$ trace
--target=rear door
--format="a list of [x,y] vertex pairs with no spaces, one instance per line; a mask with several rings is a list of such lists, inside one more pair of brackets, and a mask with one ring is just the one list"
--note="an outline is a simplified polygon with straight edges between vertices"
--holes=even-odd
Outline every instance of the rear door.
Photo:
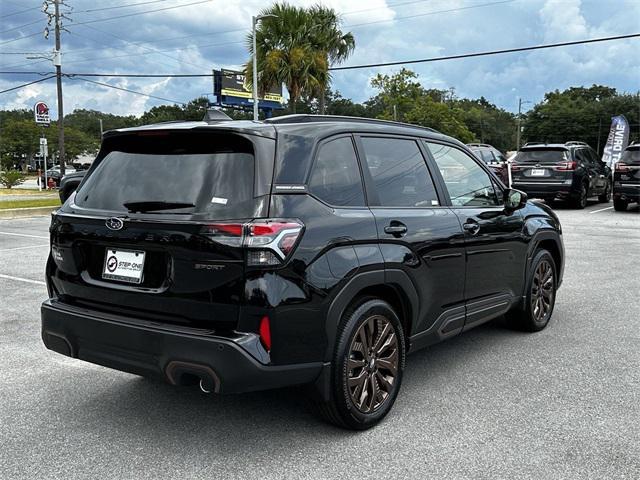
[[466,260],[466,279],[465,284],[466,318],[465,329],[505,312],[516,298],[522,294],[526,249],[526,245],[523,234],[523,220],[519,211],[506,213],[502,202],[503,192],[486,170],[482,168],[477,160],[460,149],[447,145],[428,142],[426,144],[439,170],[447,191],[452,208],[462,225],[464,232]]
[[108,142],[88,177],[77,192],[55,217],[52,227],[53,286],[62,300],[90,308],[139,318],[200,328],[233,328],[237,321],[238,309],[243,293],[244,254],[240,241],[243,222],[265,214],[265,202],[261,195],[263,189],[256,180],[257,146],[266,141],[232,134],[157,132],[152,136],[134,134]]
[[418,314],[418,325],[414,325],[413,334],[428,331],[438,321],[439,336],[450,336],[460,332],[464,321],[463,291],[464,287],[464,246],[460,224],[455,214],[447,207],[442,204],[419,142],[412,138],[362,135],[358,139],[362,158],[366,158],[365,176],[370,207],[375,217],[389,283],[393,282],[391,270],[403,270],[411,280],[418,294],[421,310]]

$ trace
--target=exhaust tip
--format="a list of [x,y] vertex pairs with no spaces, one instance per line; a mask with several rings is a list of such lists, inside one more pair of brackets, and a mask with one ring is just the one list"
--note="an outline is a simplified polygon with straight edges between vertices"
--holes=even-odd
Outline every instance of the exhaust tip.
[[167,378],[172,385],[193,385],[197,383],[201,391],[205,393],[218,393],[220,390],[220,382],[218,376],[209,366],[187,362],[179,361],[171,361],[166,365],[165,372]]

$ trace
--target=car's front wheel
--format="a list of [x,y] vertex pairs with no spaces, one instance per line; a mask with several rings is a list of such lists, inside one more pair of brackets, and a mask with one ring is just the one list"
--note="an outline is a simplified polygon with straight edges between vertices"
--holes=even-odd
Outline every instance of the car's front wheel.
[[318,409],[324,419],[344,428],[362,430],[372,427],[382,420],[391,409],[400,388],[405,362],[405,337],[401,322],[391,306],[383,300],[372,298],[359,300],[346,311],[338,328],[336,344],[332,365],[330,401],[317,403]]
[[513,310],[507,314],[507,319],[512,326],[521,330],[533,332],[540,331],[546,327],[552,315],[555,303],[557,274],[555,262],[551,254],[546,249],[540,249],[536,253],[532,261],[526,288],[524,303],[520,308]]

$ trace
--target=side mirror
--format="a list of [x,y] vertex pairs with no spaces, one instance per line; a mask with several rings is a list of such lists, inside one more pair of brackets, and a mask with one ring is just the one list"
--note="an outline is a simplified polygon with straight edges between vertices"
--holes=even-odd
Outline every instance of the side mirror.
[[60,185],[59,194],[62,203],[64,203],[78,187],[81,182],[82,182],[83,178],[70,178],[72,179],[67,179],[65,183]]
[[526,193],[516,189],[506,189],[504,193],[504,202],[505,210],[514,211],[522,208],[526,205],[527,199]]

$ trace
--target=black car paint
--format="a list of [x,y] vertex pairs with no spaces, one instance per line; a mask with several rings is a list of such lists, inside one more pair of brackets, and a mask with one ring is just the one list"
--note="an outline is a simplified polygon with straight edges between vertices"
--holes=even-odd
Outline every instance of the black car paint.
[[[568,161],[574,161],[577,165],[574,171],[557,171],[553,168],[553,164],[535,164],[518,162],[518,155],[513,159],[512,176],[512,187],[522,190],[532,198],[539,198],[551,201],[555,200],[562,201],[579,199],[583,184],[586,188],[588,197],[601,195],[612,185],[612,173],[610,168],[599,159],[596,152],[585,144],[574,146],[571,141],[569,144],[537,144],[521,148],[519,152],[547,150],[564,150],[569,156]],[[527,173],[533,168],[543,168],[548,172],[544,177],[534,178]]]
[[613,194],[614,200],[621,200],[624,202],[633,202],[640,203],[640,163],[636,162],[629,162],[625,163],[625,156],[626,152],[633,152],[638,156],[640,151],[640,144],[636,143],[627,147],[622,159],[619,163],[624,163],[624,171],[617,167],[614,173],[614,183]]
[[[266,166],[256,177],[256,192],[267,195],[262,216],[303,220],[306,229],[289,261],[277,268],[251,268],[243,265],[241,251],[213,247],[198,235],[206,219],[183,217],[179,220],[160,214],[129,214],[121,232],[109,231],[104,222],[109,213],[84,211],[75,205],[72,198],[52,217],[51,234],[53,253],[47,265],[47,282],[51,298],[43,305],[43,338],[48,347],[59,352],[134,373],[154,374],[176,383],[166,369],[173,360],[210,365],[219,377],[221,392],[244,391],[314,381],[324,395],[338,323],[349,303],[360,294],[383,296],[400,312],[412,350],[449,338],[521,304],[527,267],[537,246],[542,244],[555,256],[560,284],[565,261],[559,221],[549,208],[530,202],[518,211],[507,211],[503,208],[451,208],[444,184],[428,153],[422,152],[436,181],[441,205],[427,208],[333,208],[307,192],[305,187],[318,142],[335,135],[381,134],[439,142],[470,152],[461,143],[440,134],[403,126],[341,123],[274,125],[245,122],[230,122],[209,126],[198,123],[151,127],[106,133],[101,151],[88,174],[91,174],[119,136],[166,129],[234,132],[262,145]],[[103,262],[99,252],[108,246],[143,249],[156,256],[156,270],[139,287],[103,281],[89,263]],[[266,314],[271,320],[272,349],[268,353],[257,340],[258,321]],[[220,362],[218,352],[208,360],[204,351],[221,347],[243,350],[240,363]],[[176,337],[183,337],[196,344],[198,353],[193,359],[187,347],[177,348]],[[404,235],[387,234],[383,227],[399,221],[408,228]],[[77,318],[85,316],[96,322],[95,328],[78,330]],[[464,222],[477,222],[480,227],[477,236],[464,232]],[[254,380],[262,370],[279,372],[258,383]],[[221,267],[220,272],[194,269],[199,263]],[[247,372],[247,384],[241,385],[237,372]],[[100,318],[117,326],[117,332],[99,323]],[[149,332],[149,345],[140,332]],[[162,342],[173,347],[163,351]],[[232,388],[224,385],[232,377]],[[165,340],[159,332],[169,332]]]

